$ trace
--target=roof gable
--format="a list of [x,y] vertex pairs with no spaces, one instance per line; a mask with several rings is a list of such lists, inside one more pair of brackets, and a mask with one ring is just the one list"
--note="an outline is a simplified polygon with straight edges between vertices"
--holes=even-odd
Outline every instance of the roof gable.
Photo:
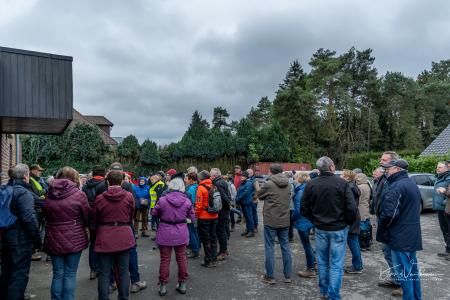
[[439,155],[446,155],[450,153],[450,123],[436,138],[421,154],[420,156]]

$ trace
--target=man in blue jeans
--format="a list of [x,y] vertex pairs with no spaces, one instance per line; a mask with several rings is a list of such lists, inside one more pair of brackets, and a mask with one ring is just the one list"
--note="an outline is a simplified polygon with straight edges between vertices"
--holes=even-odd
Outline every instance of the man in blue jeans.
[[263,283],[270,284],[275,284],[274,270],[275,266],[275,256],[274,249],[275,237],[278,237],[282,254],[284,281],[286,283],[291,283],[292,261],[288,235],[290,220],[290,213],[289,209],[290,197],[290,187],[288,179],[283,173],[283,170],[280,164],[271,164],[269,172],[270,174],[266,182],[257,193],[257,197],[264,202],[263,214],[264,228],[265,256],[265,265],[266,273],[261,279]]
[[357,208],[354,196],[349,185],[345,180],[334,175],[335,169],[334,162],[328,157],[322,157],[317,160],[316,165],[320,173],[318,177],[308,183],[304,191],[301,203],[301,209],[303,216],[310,220],[315,226],[316,253],[318,260],[319,282],[319,287],[322,298],[333,299],[340,299],[340,290],[342,282],[343,270],[348,230],[348,225],[353,223],[356,219],[357,213]]
[[254,206],[253,202],[254,188],[253,181],[249,178],[249,174],[246,170],[241,173],[241,183],[238,189],[236,197],[236,201],[241,204],[243,212],[246,222],[246,230],[240,235],[247,237],[254,237],[254,219],[253,215],[254,211],[253,206]]
[[421,294],[420,275],[416,255],[416,251],[422,250],[422,246],[420,216],[421,196],[420,191],[416,184],[408,175],[408,163],[402,159],[397,159],[381,165],[386,171],[387,176],[385,192],[383,194],[381,204],[381,213],[378,221],[377,240],[389,246],[391,250],[393,269],[396,278],[400,283],[403,293],[393,292],[393,296],[399,296],[403,295],[403,299],[421,299]]

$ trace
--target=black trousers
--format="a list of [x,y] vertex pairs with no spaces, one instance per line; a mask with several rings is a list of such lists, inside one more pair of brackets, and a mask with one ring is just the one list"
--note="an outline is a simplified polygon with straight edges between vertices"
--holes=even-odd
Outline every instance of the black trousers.
[[227,215],[219,217],[216,229],[217,238],[219,243],[219,253],[224,253],[227,251],[227,247],[229,235],[229,213],[228,211]]
[[129,295],[130,278],[129,269],[129,257],[130,250],[125,251],[110,253],[96,253],[96,257],[98,262],[99,267],[98,290],[98,300],[109,300],[109,292],[110,280],[111,272],[114,272],[116,278],[116,282],[118,286],[118,300],[127,300]]
[[0,299],[5,300],[19,300],[24,299],[24,295],[29,278],[29,274],[31,263],[31,258],[33,251],[33,244],[32,242],[19,245],[14,245],[9,243],[2,237],[1,260],[0,291]]
[[446,246],[446,252],[449,253],[450,253],[450,216],[445,214],[445,213],[446,212],[438,210],[437,212],[440,228],[443,234],[444,239]]
[[203,245],[204,250],[205,254],[205,263],[209,263],[216,260],[217,256],[217,241],[216,230],[218,221],[217,219],[207,220],[203,219],[199,219],[198,222],[198,228],[197,228],[200,241]]

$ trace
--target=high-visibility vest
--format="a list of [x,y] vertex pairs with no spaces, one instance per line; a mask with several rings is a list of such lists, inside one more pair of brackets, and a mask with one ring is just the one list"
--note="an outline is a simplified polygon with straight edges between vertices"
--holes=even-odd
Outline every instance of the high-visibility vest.
[[155,191],[158,186],[164,186],[164,183],[161,181],[159,181],[156,183],[151,187],[149,192],[150,196],[150,200],[151,200],[150,204],[150,208],[154,208],[158,197],[157,192]]
[[30,180],[37,190],[38,192],[38,196],[42,199],[46,198],[45,197],[44,192],[44,190],[41,184],[36,180],[32,177],[30,175]]

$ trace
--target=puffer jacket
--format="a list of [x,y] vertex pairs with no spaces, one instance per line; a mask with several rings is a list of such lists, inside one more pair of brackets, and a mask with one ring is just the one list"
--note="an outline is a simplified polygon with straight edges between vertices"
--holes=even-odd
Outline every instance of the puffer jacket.
[[264,225],[274,228],[285,228],[290,226],[290,209],[289,209],[291,198],[291,187],[288,179],[286,175],[282,173],[274,175],[270,175],[265,183],[257,194],[258,198],[264,202],[263,211],[263,217]]
[[361,220],[362,221],[364,221],[370,218],[369,210],[371,193],[372,193],[372,190],[369,184],[368,179],[366,175],[362,173],[360,173],[356,175],[356,182],[359,189],[361,193],[359,199],[359,204],[358,208]]
[[212,183],[211,179],[207,179],[200,182],[198,187],[197,190],[197,199],[195,205],[195,213],[197,218],[206,220],[217,219],[218,217],[218,213],[209,213],[207,210],[209,203],[209,191],[206,187],[210,188],[212,187]]
[[449,186],[450,182],[450,171],[447,171],[447,172],[440,174],[437,175],[437,179],[434,186],[433,195],[433,210],[439,211],[443,211],[445,209],[446,201],[447,203],[447,198],[445,194],[438,193],[437,194],[436,189],[441,188],[441,187],[446,188]]
[[381,203],[381,214],[378,220],[378,227],[376,236],[376,240],[389,245],[392,250],[404,252],[412,252],[422,250],[422,243],[420,219],[420,215],[421,195],[418,187],[414,181],[408,176],[407,171],[401,171],[388,177],[386,181]]
[[55,179],[49,186],[49,191],[47,197],[44,202],[43,211],[47,224],[44,245],[44,251],[52,255],[61,255],[79,252],[87,248],[88,244],[88,237],[85,229],[88,226],[90,209],[87,197],[82,191],[80,191],[77,185],[71,181],[66,179]]
[[[135,209],[146,209],[150,207],[150,188],[145,177],[140,177],[138,181],[140,185],[132,185],[133,191],[134,191],[135,201]],[[141,203],[141,199],[143,199],[147,200],[147,205],[142,205]],[[142,179],[146,182],[142,185],[140,184]]]

